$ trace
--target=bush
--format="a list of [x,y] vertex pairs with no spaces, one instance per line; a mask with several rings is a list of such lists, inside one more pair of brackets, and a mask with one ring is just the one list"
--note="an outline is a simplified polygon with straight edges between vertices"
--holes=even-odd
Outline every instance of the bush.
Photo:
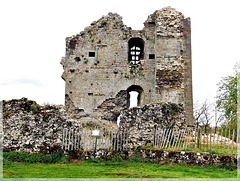
[[237,164],[229,163],[225,164],[227,165],[222,165],[221,167],[227,170],[232,171],[237,170]]
[[141,158],[140,153],[136,153],[138,154],[133,154],[129,159],[130,162],[140,162],[141,160]]
[[27,152],[3,152],[4,163],[8,163],[8,161],[13,162],[18,162],[35,163],[63,163],[66,159],[61,152],[54,152],[50,154],[44,155],[46,154],[41,153],[33,154],[31,154]]
[[37,114],[39,111],[38,107],[34,104],[33,103],[30,107],[30,111],[31,110],[33,114]]

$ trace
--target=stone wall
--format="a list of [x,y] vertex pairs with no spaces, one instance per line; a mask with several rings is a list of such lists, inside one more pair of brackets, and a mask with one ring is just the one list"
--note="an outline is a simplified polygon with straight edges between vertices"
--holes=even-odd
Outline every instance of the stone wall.
[[3,121],[2,119],[4,136],[3,141],[3,151],[19,151],[36,152],[50,150],[53,148],[60,150],[61,146],[61,141],[63,128],[71,127],[72,128],[80,128],[81,126],[79,123],[71,119],[69,119],[63,106],[59,105],[50,105],[40,106],[34,101],[23,98],[19,100],[15,99],[8,101],[3,101]]
[[[147,160],[151,162],[158,162],[161,164],[170,163],[176,163],[174,164],[182,163],[190,165],[195,165],[210,166],[215,165],[224,166],[228,164],[238,165],[237,164],[237,157],[235,156],[224,155],[212,154],[206,152],[202,153],[198,153],[182,151],[166,151],[150,149],[146,149],[144,150],[126,151],[121,153],[117,152],[113,152],[104,150],[97,150],[95,154],[96,155],[95,157],[102,160],[107,160],[112,158],[118,156],[122,157],[124,159],[128,159],[132,157],[133,156],[135,156],[135,160],[138,159],[139,161],[143,160]],[[69,153],[70,158],[78,158],[85,159],[85,160],[94,158],[94,152],[93,150],[91,151],[80,151],[77,153],[75,152]]]
[[138,107],[130,108],[129,110],[125,110],[121,112],[120,121],[120,130],[125,131],[129,133],[129,143],[130,148],[136,148],[140,147],[153,146],[154,130],[157,128],[168,128],[170,127],[183,128],[188,125],[186,125],[186,119],[184,110],[182,105],[178,104],[170,103],[160,103],[156,104],[149,104],[142,107]]

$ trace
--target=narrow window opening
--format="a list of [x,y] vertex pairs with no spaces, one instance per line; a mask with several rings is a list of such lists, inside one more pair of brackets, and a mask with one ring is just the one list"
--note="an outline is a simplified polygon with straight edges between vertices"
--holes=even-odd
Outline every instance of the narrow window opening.
[[155,54],[149,54],[149,59],[155,59]]
[[95,57],[95,52],[89,52],[89,57]]
[[128,44],[129,48],[128,57],[129,62],[133,64],[139,64],[142,62],[139,60],[142,60],[144,56],[144,41],[140,38],[133,38],[129,40]]

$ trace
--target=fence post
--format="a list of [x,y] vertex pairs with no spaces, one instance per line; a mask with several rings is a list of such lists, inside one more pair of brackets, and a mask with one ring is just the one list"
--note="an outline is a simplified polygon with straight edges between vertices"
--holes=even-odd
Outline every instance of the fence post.
[[218,147],[219,135],[219,129],[217,132],[217,153],[218,151]]
[[221,129],[221,135],[220,133],[221,139],[221,147],[220,145],[221,152],[223,150],[222,146],[223,134],[223,129]]
[[233,133],[232,142],[232,146],[231,155],[233,155],[234,142],[234,137],[235,129],[233,129]]
[[200,149],[200,128],[198,128],[197,139],[197,148]]
[[163,147],[164,149],[167,139],[170,129],[166,129],[168,130],[165,132],[164,142],[163,143]]
[[229,151],[230,139],[230,129],[229,127],[229,132],[228,145],[228,153],[229,155]]
[[154,132],[153,145],[154,147],[156,144],[156,139],[155,141],[156,137],[156,125],[154,125]]
[[62,141],[62,152],[64,149],[64,139],[65,133],[64,135],[65,131],[64,133],[64,128],[63,128]]

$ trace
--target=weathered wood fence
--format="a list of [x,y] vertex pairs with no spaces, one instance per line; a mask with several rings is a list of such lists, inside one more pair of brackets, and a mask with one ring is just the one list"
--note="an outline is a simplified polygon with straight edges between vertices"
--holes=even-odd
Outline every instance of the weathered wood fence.
[[[235,133],[234,131],[231,135],[230,131],[226,130],[215,134],[211,131],[207,133],[202,133],[200,129],[191,127],[183,129],[173,128],[155,128],[154,132],[154,136],[152,145],[156,148],[163,149],[168,149],[178,151],[182,150],[189,151],[203,151],[215,153],[230,154],[232,155],[237,154],[237,143],[229,138],[234,138]],[[95,127],[93,128],[71,129],[64,128],[62,138],[62,150],[67,151],[79,149],[84,150],[105,149],[110,150],[121,151],[130,149],[130,142],[132,143],[129,137],[129,133],[125,132],[115,132],[100,128]],[[99,136],[92,136],[93,130],[99,130]]]
[[174,128],[168,129],[170,128],[156,128],[154,136],[154,141],[153,146],[162,149],[182,150],[197,151],[203,151],[216,153],[229,154],[234,155],[232,154],[237,154],[237,142],[235,142],[230,138],[234,138],[236,134],[234,130],[231,134],[230,129],[222,130],[221,131],[221,132],[214,133],[213,130],[209,130],[209,131],[205,133],[199,129],[193,128],[178,129]]
[[[104,149],[113,150],[123,151],[124,150],[128,150],[128,133],[122,132],[115,132],[104,129],[100,129],[96,127],[92,128],[72,129],[63,128],[62,141],[62,150],[67,151],[79,149],[84,150]],[[99,136],[93,136],[92,134],[94,130],[99,130]]]

